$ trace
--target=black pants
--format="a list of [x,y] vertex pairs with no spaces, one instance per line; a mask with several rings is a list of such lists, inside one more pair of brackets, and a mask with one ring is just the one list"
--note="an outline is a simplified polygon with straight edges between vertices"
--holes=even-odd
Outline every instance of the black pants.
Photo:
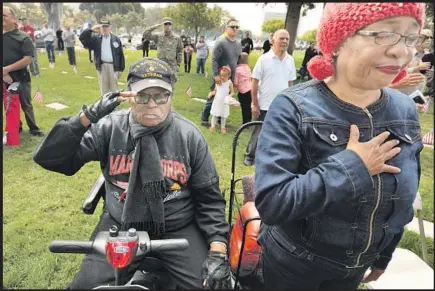
[[93,62],[92,59],[92,51],[89,47],[88,49],[89,55],[89,61],[92,62]]
[[[157,254],[154,256],[162,261],[169,274],[170,280],[166,289],[174,289],[178,287],[185,289],[198,289],[202,288],[202,265],[206,258],[208,249],[205,239],[194,221],[193,223],[182,229],[172,232],[163,234],[159,239],[167,239],[184,238],[188,240],[189,244],[189,248],[182,251],[176,251]],[[115,281],[113,269],[104,256],[98,256],[94,254],[90,254],[85,256],[80,269],[67,289],[90,289],[102,285],[113,285]],[[95,238],[96,234],[100,231],[107,231],[113,225],[120,226],[107,212],[103,211],[100,220],[91,236],[91,240]],[[122,270],[119,283],[124,284],[128,282],[134,274],[137,268],[138,262],[134,262],[127,268]]]
[[186,73],[190,73],[191,67],[192,54],[187,54],[185,51],[184,54],[184,65],[185,71]]
[[368,267],[364,267],[349,269],[336,263],[318,257],[299,247],[295,247],[291,242],[281,242],[278,244],[275,237],[271,238],[271,234],[268,230],[264,235],[262,244],[263,250],[262,256],[264,283],[266,287],[273,290],[286,289],[288,290],[293,289],[298,290],[302,289],[337,290],[348,290],[357,289]]
[[[28,126],[31,132],[38,132],[41,130],[40,129],[36,124],[34,113],[33,106],[31,102],[31,82],[20,82],[19,91],[19,96],[21,108],[25,115],[25,118]],[[21,122],[20,120],[20,127],[22,127]]]
[[143,57],[148,57],[149,55],[149,50],[150,49],[146,48],[144,49],[143,50]]
[[58,50],[62,50],[63,52],[64,48],[64,43],[63,39],[59,38],[58,41]]
[[[257,146],[258,138],[260,132],[262,127],[263,126],[259,125],[257,126],[253,126],[253,127],[250,139],[246,149],[245,156],[251,158],[251,159],[255,159],[255,154]],[[260,110],[260,116],[257,118],[254,117],[255,121],[264,121],[265,117],[266,117],[267,111],[265,110]]]
[[69,47],[65,48],[67,49],[68,58],[70,66],[71,65],[76,65],[75,48],[73,47]]
[[242,112],[242,116],[243,124],[250,122],[252,120],[251,101],[252,101],[251,96],[251,91],[249,91],[245,93],[238,93],[238,98],[241,105]]
[[311,77],[308,71],[306,63],[305,65],[302,65],[299,71],[300,75],[300,80],[302,80],[306,77],[304,76],[308,76],[308,79],[311,80]]

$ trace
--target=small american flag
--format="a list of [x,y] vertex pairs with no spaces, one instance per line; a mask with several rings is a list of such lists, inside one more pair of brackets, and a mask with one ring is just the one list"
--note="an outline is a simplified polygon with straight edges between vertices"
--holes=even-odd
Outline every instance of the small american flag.
[[192,85],[190,84],[186,91],[186,95],[190,97],[192,96]]
[[36,93],[34,97],[34,100],[39,103],[42,104],[43,102],[43,96],[41,92],[40,91],[39,85],[38,84],[38,88]]
[[430,145],[434,146],[434,130],[432,129],[433,130],[429,132],[423,136],[422,140],[423,144]]
[[428,110],[430,105],[430,101],[429,100],[424,104],[422,109],[423,113],[427,113]]

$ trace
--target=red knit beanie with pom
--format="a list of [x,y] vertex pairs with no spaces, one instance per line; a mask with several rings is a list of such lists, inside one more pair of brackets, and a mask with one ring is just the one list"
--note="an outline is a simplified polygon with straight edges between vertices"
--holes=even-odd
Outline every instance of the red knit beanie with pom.
[[[405,16],[410,16],[415,18],[418,22],[421,28],[423,27],[424,17],[424,7],[425,3],[327,3],[320,22],[317,35],[317,41],[323,56],[316,56],[311,59],[307,66],[308,70],[313,77],[319,80],[323,80],[333,75],[335,70],[332,61],[332,53],[339,47],[343,41],[354,34],[358,30],[375,22],[392,17]],[[397,82],[406,76],[406,68],[393,80]]]

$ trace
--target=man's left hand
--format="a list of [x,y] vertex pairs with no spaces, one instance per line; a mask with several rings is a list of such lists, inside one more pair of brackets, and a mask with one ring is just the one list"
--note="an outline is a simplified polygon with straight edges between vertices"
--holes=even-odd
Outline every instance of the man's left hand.
[[208,289],[232,289],[231,278],[231,274],[229,262],[227,255],[225,253],[214,251],[209,251],[207,258],[202,267],[203,288]]
[[372,267],[371,266],[371,270],[369,274],[364,276],[362,283],[367,283],[378,280],[378,279],[385,271],[386,270],[379,269]]

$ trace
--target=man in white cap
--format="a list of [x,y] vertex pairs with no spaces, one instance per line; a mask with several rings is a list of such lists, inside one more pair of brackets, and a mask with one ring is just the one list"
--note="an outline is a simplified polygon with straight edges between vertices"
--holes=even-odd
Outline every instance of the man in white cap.
[[94,58],[95,64],[98,74],[100,89],[102,95],[108,92],[114,92],[118,90],[118,80],[125,67],[125,60],[121,40],[115,35],[111,33],[110,22],[105,20],[100,21],[101,33],[95,32],[89,29],[83,31],[80,36],[80,40],[84,46],[89,48],[94,51]]

